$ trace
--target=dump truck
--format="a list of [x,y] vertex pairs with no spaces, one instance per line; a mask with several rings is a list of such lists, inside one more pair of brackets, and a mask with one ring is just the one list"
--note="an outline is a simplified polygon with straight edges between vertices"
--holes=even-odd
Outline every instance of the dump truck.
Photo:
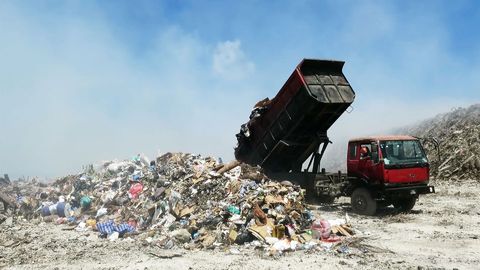
[[344,65],[343,61],[303,59],[274,98],[267,98],[257,103],[251,112],[249,121],[241,126],[240,132],[236,135],[238,144],[235,148],[235,156],[237,160],[251,165],[262,167],[269,177],[276,180],[289,180],[300,185],[306,190],[307,198],[328,203],[341,196],[347,196],[351,198],[352,209],[359,214],[374,215],[379,207],[393,205],[403,211],[411,210],[420,194],[435,193],[434,187],[429,185],[429,164],[420,140],[410,136],[373,136],[349,140],[346,158],[347,172],[327,172],[321,168],[321,160],[330,141],[327,132],[334,123],[351,105],[355,98],[355,93],[342,71]]

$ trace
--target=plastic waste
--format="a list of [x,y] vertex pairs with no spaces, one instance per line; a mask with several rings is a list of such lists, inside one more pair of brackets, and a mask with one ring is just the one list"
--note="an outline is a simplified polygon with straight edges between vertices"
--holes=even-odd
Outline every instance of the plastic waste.
[[323,219],[321,220],[316,220],[312,223],[311,227],[312,233],[312,237],[315,239],[328,239],[331,233],[331,227],[328,221]]
[[299,243],[296,241],[290,241],[286,239],[282,240],[280,240],[274,243],[272,247],[277,251],[283,251],[292,250],[292,251],[297,249]]
[[140,196],[139,195],[143,190],[143,184],[139,182],[134,184],[130,187],[128,194],[130,199],[136,199]]
[[67,223],[67,218],[63,217],[59,217],[55,222],[57,224],[63,224]]
[[58,202],[58,203],[47,206],[44,206],[41,210],[42,217],[43,216],[57,215],[60,217],[69,217],[71,214],[71,207],[69,203],[62,202]]
[[86,196],[83,196],[80,200],[80,207],[84,210],[86,210],[90,208],[91,204],[92,201],[90,197]]
[[101,208],[97,210],[96,216],[97,218],[102,216],[106,214],[107,214],[108,210],[107,208]]
[[118,239],[119,238],[119,234],[118,232],[114,232],[112,233],[108,236],[108,240],[113,242],[114,241]]
[[106,204],[112,201],[116,194],[116,192],[112,190],[110,190],[108,191],[101,196],[101,199],[104,204]]
[[87,230],[87,226],[85,222],[80,222],[75,229],[77,231],[82,232]]
[[236,255],[241,254],[241,251],[239,249],[235,248],[230,248],[229,250],[230,254],[232,254]]
[[255,239],[252,234],[246,231],[242,231],[244,232],[239,233],[236,238],[235,241],[236,244],[240,244],[241,245],[248,242],[253,242],[251,241],[255,240]]
[[85,223],[87,227],[90,227],[95,228],[96,226],[96,220],[94,219],[87,219]]
[[119,235],[122,235],[126,233],[135,231],[135,228],[126,223],[116,224],[115,224],[113,220],[109,220],[109,221],[102,223],[97,223],[96,226],[97,229],[101,235],[109,235],[115,232],[119,233]]
[[279,239],[275,237],[265,237],[265,242],[270,245],[272,245],[279,241]]
[[228,206],[227,210],[232,214],[240,214],[240,210],[237,206],[231,205],[229,206]]
[[285,207],[282,205],[280,204],[275,207],[275,211],[280,214],[285,214]]

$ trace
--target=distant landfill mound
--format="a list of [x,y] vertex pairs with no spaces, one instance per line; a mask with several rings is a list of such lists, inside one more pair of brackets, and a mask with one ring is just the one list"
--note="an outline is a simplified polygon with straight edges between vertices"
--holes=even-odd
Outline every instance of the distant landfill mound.
[[431,166],[431,176],[436,179],[449,180],[471,179],[480,180],[480,104],[476,104],[466,108],[457,108],[447,113],[441,114],[412,126],[400,129],[397,132],[411,135],[423,138],[435,137],[439,144],[439,152],[433,143],[425,142],[424,146],[427,152]]

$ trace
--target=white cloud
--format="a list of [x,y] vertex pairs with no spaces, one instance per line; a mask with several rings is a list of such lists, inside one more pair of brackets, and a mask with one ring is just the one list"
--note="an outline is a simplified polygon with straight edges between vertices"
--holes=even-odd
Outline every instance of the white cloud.
[[241,48],[241,43],[238,39],[233,41],[227,41],[218,43],[214,52],[213,59],[213,69],[214,73],[226,79],[241,79],[249,75],[255,70],[255,66],[253,62],[249,61],[245,54]]

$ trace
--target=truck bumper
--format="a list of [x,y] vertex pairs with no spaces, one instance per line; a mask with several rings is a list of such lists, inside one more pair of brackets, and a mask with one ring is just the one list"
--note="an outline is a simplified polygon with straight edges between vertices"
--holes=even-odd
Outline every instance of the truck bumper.
[[424,194],[435,193],[435,187],[433,186],[422,185],[420,186],[408,186],[386,187],[385,190],[386,193],[393,193],[407,195],[417,195]]

